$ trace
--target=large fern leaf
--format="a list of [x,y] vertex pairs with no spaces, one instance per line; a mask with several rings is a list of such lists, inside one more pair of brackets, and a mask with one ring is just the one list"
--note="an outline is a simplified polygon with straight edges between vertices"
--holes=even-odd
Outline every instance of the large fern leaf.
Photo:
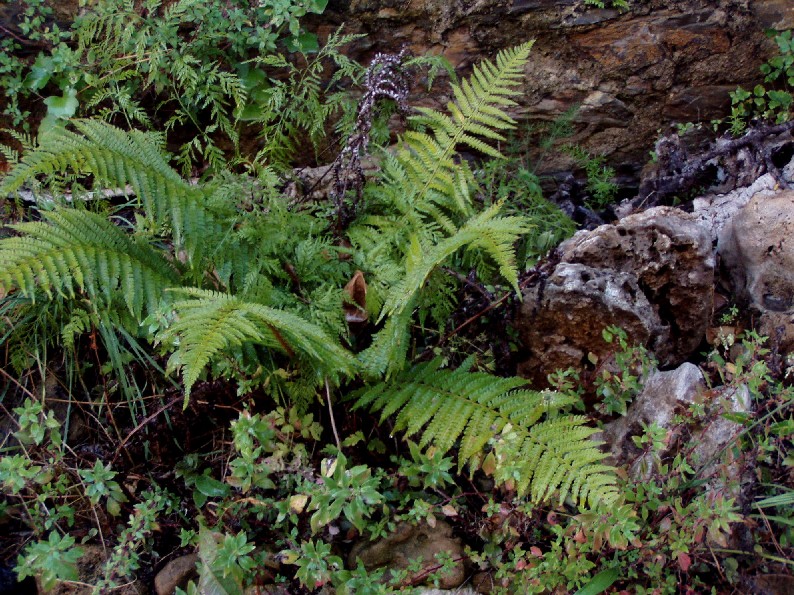
[[75,297],[75,289],[84,290],[93,301],[103,301],[107,307],[118,297],[122,298],[132,315],[139,319],[145,306],[150,311],[155,309],[163,297],[166,288],[179,284],[179,273],[161,254],[145,243],[126,233],[103,216],[88,211],[72,209],[58,209],[42,214],[44,221],[24,223],[9,226],[25,235],[0,240],[0,285],[7,293],[15,288],[35,300],[39,289],[52,298],[55,294],[70,298]]
[[[571,399],[558,393],[525,390],[526,380],[519,378],[501,378],[485,373],[469,372],[470,361],[456,370],[441,369],[439,359],[418,365],[392,381],[375,385],[359,395],[356,406],[381,412],[381,419],[396,414],[395,429],[410,435],[421,433],[420,447],[431,445],[445,453],[458,443],[458,460],[460,468],[467,465],[473,470],[481,465],[486,445],[494,439],[496,455],[518,469],[517,490],[537,503],[556,496],[560,503],[569,496],[580,505],[588,503],[593,506],[614,501],[618,494],[612,468],[599,463],[605,456],[590,437],[596,430],[587,426],[585,416],[556,414],[560,408],[571,403]],[[539,423],[544,414],[549,416],[547,420]]]
[[174,291],[191,299],[181,300],[173,304],[179,319],[163,334],[163,340],[174,340],[177,346],[172,363],[182,366],[187,401],[191,388],[209,362],[221,352],[248,342],[259,344],[305,358],[326,376],[355,375],[356,361],[351,354],[318,326],[290,312],[243,300],[235,296],[206,290],[187,288]]
[[174,243],[177,249],[186,248],[191,257],[196,248],[218,231],[218,223],[207,208],[205,189],[187,183],[168,164],[157,143],[153,142],[151,135],[136,131],[127,132],[99,120],[77,119],[69,122],[77,129],[77,133],[65,128],[56,128],[41,136],[37,149],[26,154],[0,184],[0,196],[9,195],[39,175],[60,174],[72,169],[75,173],[94,175],[98,183],[121,187],[129,186],[141,202],[148,217],[157,225],[168,224],[173,231]]
[[[364,254],[377,281],[389,287],[379,319],[391,317],[371,345],[360,357],[369,372],[391,374],[405,365],[411,309],[415,307],[417,295],[434,269],[448,262],[453,255],[467,249],[475,249],[495,263],[500,274],[518,291],[518,274],[513,247],[519,236],[529,231],[529,221],[523,217],[500,217],[501,202],[477,214],[472,198],[477,184],[466,161],[456,156],[460,146],[466,146],[495,159],[502,155],[487,142],[502,139],[502,133],[516,124],[504,109],[515,104],[510,98],[515,93],[532,46],[530,42],[499,53],[495,63],[486,60],[476,67],[472,76],[453,88],[456,101],[447,103],[449,115],[425,108],[412,120],[417,129],[405,134],[403,149],[383,159],[381,184],[367,188],[370,212],[350,230],[351,240]],[[380,271],[390,271],[390,279],[378,278]],[[403,274],[396,280],[393,274],[398,265]]]
[[434,268],[463,247],[480,248],[497,262],[501,274],[519,292],[515,260],[514,244],[520,235],[530,230],[525,219],[518,217],[496,217],[502,203],[496,203],[492,207],[473,217],[454,235],[429,246],[423,245],[419,236],[414,236],[408,248],[405,277],[392,291],[383,309],[383,314],[392,314],[402,309],[423,285]]
[[420,115],[412,119],[418,129],[407,132],[404,139],[409,147],[398,154],[397,159],[410,182],[409,188],[401,181],[403,193],[410,188],[409,201],[422,209],[428,209],[430,204],[437,204],[443,208],[467,217],[473,214],[471,196],[476,183],[466,162],[455,158],[460,146],[466,146],[487,156],[500,158],[501,154],[486,141],[504,139],[501,133],[514,127],[515,122],[504,109],[516,104],[509,98],[519,93],[514,89],[520,82],[533,42],[528,42],[511,49],[504,50],[497,55],[496,63],[486,60],[475,66],[471,77],[452,87],[456,100],[447,104],[449,115],[427,108],[419,108]]

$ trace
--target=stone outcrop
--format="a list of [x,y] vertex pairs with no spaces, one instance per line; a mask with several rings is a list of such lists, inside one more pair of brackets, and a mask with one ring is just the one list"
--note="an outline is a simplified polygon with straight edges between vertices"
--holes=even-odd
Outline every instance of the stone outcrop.
[[[625,465],[631,477],[637,480],[648,480],[658,471],[657,464],[661,461],[669,461],[677,454],[685,455],[699,478],[707,480],[707,489],[737,497],[742,496],[741,485],[751,481],[750,477],[744,477],[741,461],[733,461],[728,465],[719,465],[725,447],[744,429],[741,424],[722,417],[723,413],[745,414],[751,410],[750,393],[746,386],[723,386],[707,391],[703,375],[698,367],[689,362],[672,371],[652,373],[645,382],[642,392],[629,407],[626,415],[606,425],[597,438],[605,442],[610,463],[620,466]],[[659,450],[640,448],[633,439],[641,436],[653,425],[665,431],[663,444]],[[705,415],[688,425],[677,421],[676,416],[686,418],[690,408],[696,401],[704,405]]]
[[[794,27],[794,5],[784,0],[633,0],[629,12],[589,7],[581,0],[331,0],[325,13],[309,23],[322,37],[343,23],[346,31],[366,33],[368,37],[353,44],[349,54],[366,63],[376,51],[395,51],[405,46],[417,55],[443,54],[462,75],[480,58],[529,39],[536,40],[516,116],[523,121],[539,122],[552,120],[579,105],[571,140],[596,154],[605,154],[617,169],[622,183],[634,183],[659,132],[676,122],[705,121],[725,116],[731,103],[728,94],[740,84],[750,88],[762,78],[757,68],[776,51],[774,44],[763,33],[768,27],[780,30]],[[419,81],[411,102],[443,107],[450,98],[443,80],[431,93]],[[542,163],[542,173],[566,172],[573,168],[571,159],[559,155]]]
[[750,200],[723,229],[719,237],[718,248],[722,264],[734,292],[738,299],[763,311],[783,312],[794,308],[794,191],[786,191],[770,196],[757,195]]
[[613,348],[601,338],[602,329],[611,325],[622,326],[633,343],[645,345],[665,365],[675,365],[684,361],[700,344],[709,321],[713,294],[714,262],[710,234],[693,216],[674,208],[659,207],[625,218],[613,225],[604,225],[590,232],[580,232],[558,248],[559,263],[545,281],[526,289],[517,324],[527,356],[519,371],[541,385],[549,373],[569,367],[581,369],[586,364],[589,352],[601,358]]

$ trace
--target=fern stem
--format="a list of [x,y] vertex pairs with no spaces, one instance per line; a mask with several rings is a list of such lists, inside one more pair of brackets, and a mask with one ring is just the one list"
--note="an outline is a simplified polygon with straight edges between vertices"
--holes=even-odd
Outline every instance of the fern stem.
[[330,418],[332,429],[336,443],[338,452],[341,452],[342,448],[340,438],[338,433],[334,415],[332,407],[331,398],[330,388],[327,376],[325,378],[326,400]]

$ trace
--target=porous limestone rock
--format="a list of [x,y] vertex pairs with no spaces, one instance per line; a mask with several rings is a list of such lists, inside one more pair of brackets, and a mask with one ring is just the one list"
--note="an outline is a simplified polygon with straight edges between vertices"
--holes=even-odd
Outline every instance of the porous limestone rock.
[[615,325],[624,329],[634,342],[661,348],[669,340],[669,333],[638,285],[635,275],[613,270],[596,268],[577,263],[560,263],[544,283],[536,285],[524,292],[521,314],[517,322],[528,357],[519,367],[519,373],[533,380],[536,386],[544,385],[548,374],[571,367],[580,368],[586,363],[589,352],[601,356],[611,348],[603,339],[602,332],[605,327]]
[[[635,443],[632,438],[644,434],[643,425],[647,427],[653,424],[668,429],[672,427],[674,415],[690,406],[705,389],[705,381],[699,368],[692,363],[685,363],[674,370],[652,373],[645,382],[642,392],[629,407],[626,415],[606,425],[600,437],[607,445],[612,463],[618,465],[629,464],[632,475],[636,477],[648,477],[652,471],[651,461]],[[662,457],[667,453],[657,453]]]
[[723,229],[718,239],[718,252],[721,258],[721,266],[736,296],[741,302],[754,306],[760,311],[785,312],[794,309],[794,191],[784,191],[771,196],[756,195],[743,207]]
[[659,207],[624,218],[615,224],[601,226],[591,232],[580,232],[559,247],[559,263],[545,280],[526,289],[517,324],[527,356],[519,369],[522,374],[542,384],[549,373],[569,367],[580,369],[586,366],[589,352],[602,358],[614,348],[601,337],[602,330],[609,325],[622,326],[633,343],[645,345],[666,366],[680,364],[699,346],[708,324],[713,296],[714,257],[709,232],[691,215],[670,207]]
[[440,577],[438,587],[444,589],[453,589],[458,587],[465,581],[465,570],[463,562],[463,549],[460,539],[453,536],[452,527],[442,520],[436,520],[434,528],[426,523],[416,526],[405,523],[399,524],[394,533],[382,539],[373,542],[365,539],[356,544],[351,551],[347,560],[349,568],[355,568],[359,560],[369,570],[384,568],[395,570],[403,570],[408,568],[412,561],[421,560],[421,570],[413,576],[418,578],[438,565],[437,554],[451,557],[455,561],[451,571]]

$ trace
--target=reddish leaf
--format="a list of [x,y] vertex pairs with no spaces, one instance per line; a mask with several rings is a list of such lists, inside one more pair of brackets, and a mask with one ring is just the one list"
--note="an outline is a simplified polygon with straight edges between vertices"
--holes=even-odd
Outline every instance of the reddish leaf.
[[349,299],[343,306],[345,317],[347,322],[362,323],[367,321],[369,314],[366,309],[366,303],[367,285],[363,273],[358,269],[355,274],[347,284],[344,289]]
[[691,564],[691,557],[687,554],[682,552],[678,554],[678,564],[682,572],[687,572]]

